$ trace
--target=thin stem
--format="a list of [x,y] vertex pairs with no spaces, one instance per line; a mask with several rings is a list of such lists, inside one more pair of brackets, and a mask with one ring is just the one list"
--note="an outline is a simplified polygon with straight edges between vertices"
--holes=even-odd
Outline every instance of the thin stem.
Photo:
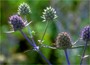
[[[32,35],[31,30],[29,26],[27,26],[28,32],[30,35],[32,42],[34,45],[35,47],[36,45]],[[24,15],[24,20],[27,21],[27,17],[25,16]]]
[[[84,45],[80,45],[78,46],[71,46],[73,47],[68,49],[73,49],[80,48],[84,47]],[[87,46],[90,46],[90,44],[87,44]]]
[[38,52],[43,59],[50,65],[52,65],[47,59],[40,51],[40,49]]
[[83,57],[84,57],[87,46],[87,43],[89,42],[86,41],[83,52],[81,59],[80,65],[82,65]]
[[[29,33],[32,39],[32,35],[30,27],[28,25],[28,29],[27,27]],[[24,20],[27,21],[26,15],[25,17],[24,15]]]
[[49,24],[49,22],[47,21],[45,29],[43,35],[41,39],[41,43],[42,42],[46,32]]
[[68,56],[66,48],[64,51],[65,53],[66,58],[68,65],[70,65],[70,62]]
[[24,17],[24,22],[26,22],[27,24],[26,14]]
[[81,38],[79,38],[71,45],[75,45],[80,39],[81,41]]
[[32,42],[36,47],[36,44],[33,38],[30,27],[28,25],[28,31],[31,37]]
[[21,33],[24,37],[30,44],[30,45],[34,47],[34,46],[27,36],[26,36],[22,30],[20,30]]

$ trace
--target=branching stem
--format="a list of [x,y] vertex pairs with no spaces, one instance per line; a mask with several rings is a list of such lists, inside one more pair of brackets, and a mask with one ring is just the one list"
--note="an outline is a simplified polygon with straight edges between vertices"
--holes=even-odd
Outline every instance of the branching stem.
[[[49,65],[52,65],[46,58],[40,51],[37,45],[36,47],[36,44],[33,44],[32,41],[31,42],[27,36],[26,36],[22,30],[20,30],[21,33],[24,37],[30,44],[32,47],[33,45],[33,47],[40,55]],[[33,39],[33,41],[34,41],[34,40]]]

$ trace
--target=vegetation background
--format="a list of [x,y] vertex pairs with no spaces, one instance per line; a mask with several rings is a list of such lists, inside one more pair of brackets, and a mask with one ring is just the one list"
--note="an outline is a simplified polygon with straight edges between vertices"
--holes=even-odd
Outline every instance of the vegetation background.
[[[37,45],[41,45],[38,42],[38,40],[40,40],[43,34],[46,22],[42,22],[43,19],[41,18],[43,10],[47,7],[52,6],[56,10],[58,17],[57,21],[56,22],[52,22],[49,26],[45,36],[44,38],[44,42],[43,44],[49,45],[53,46],[55,42],[56,36],[61,32],[68,32],[70,35],[72,39],[72,42],[75,42],[79,37],[80,39],[80,33],[83,27],[89,25],[90,25],[90,0],[0,0],[0,65],[42,65],[46,63],[37,52],[33,51],[32,48],[20,33],[19,31],[15,32],[11,34],[6,34],[5,32],[10,30],[12,29],[8,22],[10,16],[17,13],[18,7],[21,3],[25,2],[26,3],[30,6],[32,13],[27,15],[27,17],[28,21],[32,21],[32,23],[30,25],[31,29],[36,32],[35,33],[34,38]],[[57,65],[67,65],[65,57],[64,52],[63,50],[55,49],[57,50],[46,48],[40,48],[40,49],[45,56],[52,64]],[[79,65],[81,57],[80,59],[80,57],[83,51],[83,48],[77,48],[75,49],[68,49],[69,58],[71,62],[71,65]],[[82,65],[90,65],[90,56],[86,58],[85,58],[83,62],[84,64]],[[90,46],[87,47],[86,55],[90,55]],[[24,32],[29,36],[29,35],[26,28],[23,28]],[[82,44],[84,44],[84,42],[78,42],[77,45]],[[30,51],[26,52],[24,52],[28,50]]]

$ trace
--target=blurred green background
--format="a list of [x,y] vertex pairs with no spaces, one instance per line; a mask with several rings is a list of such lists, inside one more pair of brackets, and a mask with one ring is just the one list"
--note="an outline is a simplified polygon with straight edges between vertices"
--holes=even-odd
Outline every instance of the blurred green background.
[[[29,44],[23,37],[20,33],[19,31],[13,32],[15,33],[7,34],[4,32],[8,31],[12,30],[12,29],[8,22],[9,21],[9,17],[14,14],[17,14],[18,7],[21,3],[25,2],[26,3],[30,6],[32,13],[27,15],[27,17],[28,21],[32,21],[32,24],[31,22],[30,26],[33,32],[34,30],[35,32],[34,39],[38,46],[39,45],[38,40],[40,40],[43,34],[46,22],[42,22],[43,19],[41,18],[43,10],[44,9],[47,7],[52,6],[56,10],[58,18],[56,22],[52,22],[49,26],[45,36],[44,38],[44,42],[43,44],[54,46],[55,40],[57,35],[61,32],[68,32],[70,35],[72,39],[72,42],[74,42],[79,38],[80,38],[81,29],[85,26],[90,25],[90,0],[0,0],[0,65],[42,65],[46,64],[47,65],[46,63],[37,52],[33,51],[31,46]],[[65,57],[64,52],[63,50],[55,49],[57,50],[46,48],[40,48],[40,49],[47,59],[54,65],[67,65],[67,64]],[[78,48],[76,49],[70,49],[68,50],[69,58],[71,62],[71,65],[79,65],[80,61],[80,57],[83,51],[83,48]],[[90,56],[86,58],[85,57],[83,64],[84,65],[90,65]],[[90,55],[90,50],[90,46],[87,47],[86,55]],[[28,35],[26,27],[22,30]],[[83,44],[85,43],[78,42],[77,45],[79,44]],[[26,52],[24,52],[28,50],[30,51]]]

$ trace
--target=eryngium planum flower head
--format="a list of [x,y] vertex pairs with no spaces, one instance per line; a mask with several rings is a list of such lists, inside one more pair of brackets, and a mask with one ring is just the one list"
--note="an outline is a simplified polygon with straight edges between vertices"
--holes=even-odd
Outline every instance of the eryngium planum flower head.
[[72,45],[71,42],[69,34],[65,33],[67,32],[61,32],[63,33],[59,33],[56,39],[56,46],[63,49],[71,48]]
[[44,18],[43,22],[46,21],[52,21],[56,19],[57,17],[55,9],[51,7],[47,7],[46,10],[45,8],[42,16],[43,20]]
[[18,8],[18,12],[19,16],[20,14],[25,15],[31,12],[30,8],[26,3],[22,3]]
[[84,41],[90,41],[90,25],[87,26],[83,28],[85,29],[82,30],[81,37]]
[[12,26],[14,30],[14,31],[22,29],[24,26],[25,28],[25,26],[24,22],[20,16],[16,15],[12,15],[9,19],[10,21],[9,22]]

